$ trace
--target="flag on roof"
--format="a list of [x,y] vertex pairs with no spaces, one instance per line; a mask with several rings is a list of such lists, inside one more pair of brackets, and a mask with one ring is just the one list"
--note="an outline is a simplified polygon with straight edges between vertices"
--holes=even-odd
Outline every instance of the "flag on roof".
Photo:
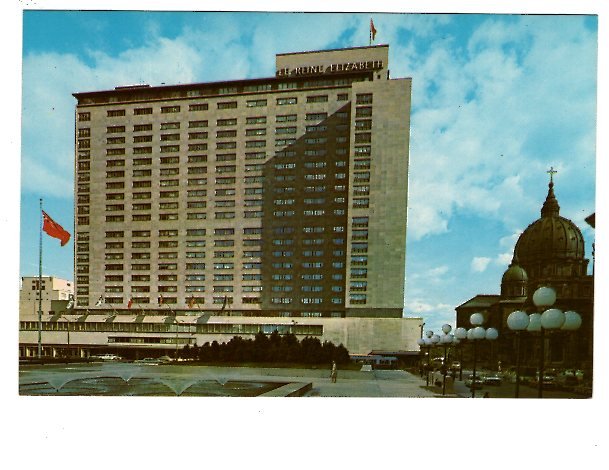
[[372,18],[370,20],[370,38],[372,42],[375,38],[377,31],[374,25]]

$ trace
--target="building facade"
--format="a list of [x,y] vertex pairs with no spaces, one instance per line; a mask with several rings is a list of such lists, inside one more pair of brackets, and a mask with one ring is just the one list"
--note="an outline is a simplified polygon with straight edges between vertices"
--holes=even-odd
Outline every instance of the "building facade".
[[[388,65],[388,45],[277,55],[275,77],[158,87],[144,85],[119,87],[112,90],[75,93],[75,308],[61,313],[43,311],[41,342],[43,356],[87,356],[109,350],[127,357],[168,354],[187,345],[227,341],[235,335],[252,338],[258,333],[293,333],[300,339],[309,336],[343,345],[353,354],[416,352],[421,318],[403,318],[411,79],[390,79]],[[20,327],[21,356],[35,357],[39,324],[36,316],[22,311]]]
[[404,301],[406,214],[411,79],[389,79],[388,45],[336,50],[285,54],[276,56],[276,76],[269,78],[160,87],[132,86],[106,91],[76,93],[75,261],[76,309],[108,314],[133,309],[149,313],[200,311],[236,315],[304,317],[402,317]]

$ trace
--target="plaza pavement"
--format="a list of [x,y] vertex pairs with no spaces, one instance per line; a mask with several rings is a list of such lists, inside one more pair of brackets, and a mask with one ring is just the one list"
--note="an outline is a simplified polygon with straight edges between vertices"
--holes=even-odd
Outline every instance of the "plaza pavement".
[[[230,380],[269,381],[282,382],[287,385],[265,396],[343,397],[402,397],[407,398],[442,397],[441,387],[426,386],[425,380],[418,376],[402,370],[356,370],[339,370],[337,382],[333,383],[330,378],[330,368],[316,369],[205,366],[184,366],[175,364],[156,366],[122,363],[97,363],[66,368],[50,366],[27,368],[20,373],[20,383],[43,382],[47,381],[57,386],[75,378],[109,376],[127,377],[136,376],[158,377],[173,383],[177,387],[188,385],[193,379],[210,380],[218,380],[224,383]],[[457,383],[454,389],[447,389],[446,397],[465,397],[469,393],[466,388]]]

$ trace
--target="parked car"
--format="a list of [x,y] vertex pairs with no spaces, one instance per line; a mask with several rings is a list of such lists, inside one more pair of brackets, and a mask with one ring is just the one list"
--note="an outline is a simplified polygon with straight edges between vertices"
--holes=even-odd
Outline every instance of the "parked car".
[[450,368],[453,370],[459,370],[461,369],[461,365],[460,361],[453,361]]
[[140,359],[133,361],[136,363],[151,365],[159,365],[160,363],[159,359],[153,358],[143,358],[145,359]]
[[466,386],[471,389],[481,389],[483,386],[483,379],[477,375],[474,382],[472,375],[471,377],[471,375],[466,379],[465,384]]
[[115,354],[102,354],[100,355],[95,355],[90,357],[90,359],[94,360],[111,361],[119,361],[123,359],[119,356]]
[[483,381],[484,385],[488,385],[499,386],[502,384],[502,377],[498,374],[494,374],[492,375],[488,375],[483,378]]

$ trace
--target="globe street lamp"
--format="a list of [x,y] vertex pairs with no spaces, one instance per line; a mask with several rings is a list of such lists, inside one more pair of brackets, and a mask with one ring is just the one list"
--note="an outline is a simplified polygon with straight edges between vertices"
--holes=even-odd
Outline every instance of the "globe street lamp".
[[421,349],[427,349],[426,379],[426,386],[429,386],[429,380],[430,362],[431,350],[440,340],[439,336],[434,334],[431,330],[425,331],[425,337],[417,340],[417,342]]
[[543,398],[543,388],[545,361],[545,331],[576,331],[581,325],[582,321],[581,317],[577,312],[571,311],[563,312],[559,309],[549,307],[553,306],[556,300],[556,292],[553,288],[547,287],[540,287],[534,293],[532,299],[534,304],[541,313],[533,313],[529,315],[521,311],[517,311],[513,312],[508,316],[507,323],[509,329],[517,332],[518,338],[517,355],[516,388],[515,394],[516,398],[519,396],[520,368],[520,335],[522,331],[526,331],[538,334],[540,339],[538,375],[538,398]]
[[454,335],[450,333],[452,329],[451,325],[445,323],[442,327],[443,334],[440,338],[440,344],[444,350],[442,371],[443,379],[442,391],[442,395],[445,395],[446,386],[447,364],[447,351],[449,347],[453,346],[454,342]]
[[477,345],[477,342],[484,339],[492,341],[497,339],[498,335],[498,331],[494,328],[485,329],[482,325],[485,321],[483,313],[475,313],[470,316],[470,322],[473,327],[467,331],[467,339],[473,341],[473,361],[472,382],[471,386],[472,392],[472,398],[475,398],[476,380]]
[[517,350],[516,371],[516,375],[515,398],[519,398],[520,374],[521,352],[521,333],[526,330],[529,325],[529,316],[525,312],[516,310],[510,314],[507,319],[507,325],[509,329],[516,332],[517,338]]
[[[459,327],[455,329],[454,337],[457,344],[467,339],[468,330],[462,327]],[[463,359],[463,344],[460,348],[460,359],[459,376],[459,380],[462,381]]]

